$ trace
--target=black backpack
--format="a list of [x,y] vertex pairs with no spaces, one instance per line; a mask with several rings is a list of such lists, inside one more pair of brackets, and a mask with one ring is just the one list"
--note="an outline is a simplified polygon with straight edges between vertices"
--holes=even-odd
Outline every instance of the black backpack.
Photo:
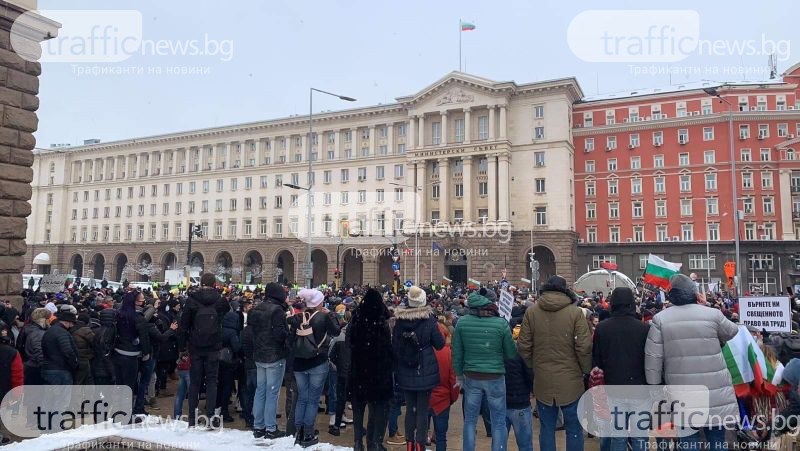
[[410,332],[402,332],[399,342],[399,347],[398,351],[399,361],[406,366],[412,368],[419,368],[420,364],[420,345],[419,338],[414,330]]
[[212,349],[220,343],[221,339],[221,323],[218,318],[218,315],[214,304],[210,305],[201,304],[193,317],[193,328],[191,336],[191,342],[196,349]]
[[319,311],[315,311],[314,313],[302,312],[302,320],[296,331],[296,337],[294,347],[294,356],[298,358],[309,359],[317,357],[320,353],[323,346],[326,342],[328,337],[326,332],[322,340],[317,344],[311,324],[311,320]]

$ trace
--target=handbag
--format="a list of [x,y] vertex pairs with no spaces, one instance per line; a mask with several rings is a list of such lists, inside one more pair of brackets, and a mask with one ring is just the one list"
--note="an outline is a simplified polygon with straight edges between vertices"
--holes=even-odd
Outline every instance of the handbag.
[[226,347],[224,347],[220,350],[219,357],[219,361],[228,364],[232,364],[234,361],[234,357],[233,352],[230,348]]

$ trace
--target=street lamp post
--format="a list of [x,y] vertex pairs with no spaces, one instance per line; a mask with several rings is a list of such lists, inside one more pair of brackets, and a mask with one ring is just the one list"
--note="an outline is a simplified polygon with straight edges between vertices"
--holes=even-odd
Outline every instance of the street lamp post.
[[[313,131],[313,93],[316,92],[333,96],[345,101],[352,102],[356,100],[355,98],[336,94],[311,87],[309,89],[309,104],[307,149],[308,171],[308,183],[307,220],[307,249],[305,275],[306,287],[311,288],[313,277],[311,253],[312,251],[312,226],[311,228],[312,207],[310,201],[314,182],[313,175],[312,143]],[[298,188],[297,186],[284,185],[286,186]]]
[[721,96],[717,88],[703,88],[706,94],[717,98],[728,106],[729,151],[731,171],[732,196],[734,212],[733,210],[735,254],[735,262],[736,266],[735,275],[735,284],[737,296],[741,294],[740,265],[740,246],[739,219],[740,221],[738,206],[738,191],[736,171],[736,162],[734,144],[733,113],[733,105],[726,99]]
[[[414,213],[414,230],[415,240],[414,253],[415,257],[414,280],[414,284],[419,284],[419,232],[418,217],[417,210],[418,192],[423,189],[423,186],[403,184],[394,182],[390,182],[390,185],[410,188],[414,190],[414,203],[413,207]],[[440,183],[437,181],[427,184],[430,185],[434,185]]]
[[191,266],[192,244],[192,240],[195,236],[199,238],[202,237],[202,228],[200,224],[189,223],[189,233],[187,250],[186,275],[186,286],[189,287],[191,286]]
[[707,290],[709,285],[711,277],[710,260],[710,238],[708,218],[708,198],[699,198],[697,199],[693,199],[693,201],[698,201],[702,200],[706,202],[705,207],[705,219],[706,229],[705,233],[706,237],[706,269],[707,275],[706,280]]

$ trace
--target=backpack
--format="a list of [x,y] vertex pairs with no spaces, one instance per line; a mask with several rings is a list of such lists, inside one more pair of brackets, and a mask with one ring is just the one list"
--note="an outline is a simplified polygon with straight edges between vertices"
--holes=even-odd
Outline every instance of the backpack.
[[108,325],[93,321],[89,324],[95,333],[94,346],[96,356],[104,358],[108,358],[114,350],[117,338],[116,319],[116,314],[114,324]]
[[221,324],[219,320],[215,305],[205,305],[201,304],[193,317],[193,328],[191,336],[191,342],[196,349],[212,349],[220,343],[221,337]]
[[403,332],[400,337],[398,353],[400,363],[412,368],[419,368],[420,364],[420,345],[419,338],[414,330],[410,332]]
[[310,323],[312,318],[319,312],[315,311],[314,313],[302,312],[302,321],[296,331],[296,338],[294,346],[294,357],[305,359],[310,359],[318,356],[328,337],[326,332],[322,340],[317,344],[312,327]]

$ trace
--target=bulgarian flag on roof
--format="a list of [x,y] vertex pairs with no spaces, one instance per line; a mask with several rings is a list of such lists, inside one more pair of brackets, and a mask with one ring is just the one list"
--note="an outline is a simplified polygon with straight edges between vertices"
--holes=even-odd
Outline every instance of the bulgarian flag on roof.
[[460,27],[461,31],[472,31],[476,28],[474,24],[466,21],[461,20],[460,23]]
[[671,276],[679,272],[682,265],[681,263],[672,263],[652,254],[648,254],[647,264],[643,276],[644,282],[667,290],[670,288],[669,280]]

